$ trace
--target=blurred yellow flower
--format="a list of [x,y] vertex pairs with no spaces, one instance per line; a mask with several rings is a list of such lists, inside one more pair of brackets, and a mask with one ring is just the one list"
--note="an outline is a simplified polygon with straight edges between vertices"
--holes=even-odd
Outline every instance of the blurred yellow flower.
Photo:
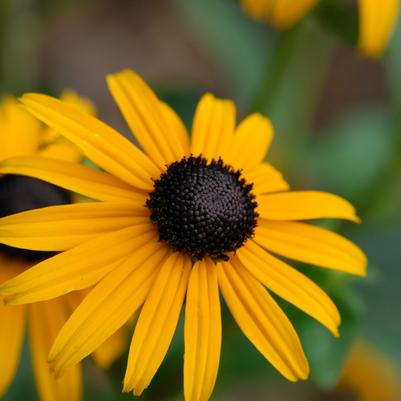
[[[60,378],[56,379],[50,371],[47,360],[51,345],[59,331],[82,299],[83,293],[76,292],[50,301],[34,303],[28,306],[6,306],[0,297],[0,397],[6,392],[14,377],[19,363],[25,328],[27,321],[34,374],[41,401],[78,401],[81,397],[82,377],[80,365],[76,366]],[[8,96],[0,104],[0,160],[4,161],[11,157],[26,155],[33,155],[76,163],[82,154],[78,147],[41,123],[30,114],[12,97]],[[28,209],[71,202],[71,197],[67,191],[44,182],[27,177],[7,174],[0,176],[0,217],[5,216]],[[8,246],[0,245],[0,283],[7,281],[47,257],[50,253],[30,252]],[[108,343],[100,349],[97,358],[100,366],[108,366],[127,344],[121,345],[124,333],[120,332],[118,336],[112,337]],[[91,104],[71,91],[65,91],[61,97],[65,102],[88,112],[94,112]]]
[[355,396],[357,401],[401,401],[401,372],[387,357],[363,341],[359,341],[354,347],[345,366],[338,384],[337,388],[351,393]]
[[221,344],[220,292],[239,327],[266,359],[288,380],[295,381],[309,377],[309,366],[296,331],[267,288],[325,325],[334,335],[338,335],[340,315],[332,300],[313,281],[268,251],[292,259],[362,276],[366,273],[366,257],[358,247],[340,235],[300,221],[324,218],[340,218],[358,222],[355,210],[346,200],[332,194],[315,191],[290,191],[280,172],[263,160],[273,139],[273,129],[269,120],[258,113],[250,115],[237,126],[235,105],[230,100],[221,100],[208,93],[202,97],[195,112],[191,140],[182,121],[170,107],[161,101],[140,77],[132,71],[126,70],[108,77],[109,88],[143,151],[110,127],[95,118],[51,97],[38,94],[26,94],[21,100],[34,115],[73,142],[96,164],[103,168],[104,172],[65,162],[28,157],[9,159],[0,165],[0,173],[24,173],[98,200],[87,204],[65,205],[30,211],[0,219],[0,241],[10,245],[36,250],[61,251],[57,255],[42,262],[1,286],[1,292],[7,303],[15,305],[45,300],[95,285],[61,330],[50,352],[50,362],[57,372],[67,371],[92,352],[124,324],[136,311],[140,311],[132,340],[123,389],[139,395],[147,388],[167,353],[185,300],[184,353],[184,393],[186,401],[207,401],[213,390],[218,372]]
[[[380,56],[386,48],[390,40],[399,14],[400,0],[358,0],[359,4],[359,29],[358,50],[365,55],[372,57]],[[259,21],[268,22],[280,29],[286,29],[295,24],[309,12],[320,0],[241,0],[242,6],[245,12],[254,18]]]

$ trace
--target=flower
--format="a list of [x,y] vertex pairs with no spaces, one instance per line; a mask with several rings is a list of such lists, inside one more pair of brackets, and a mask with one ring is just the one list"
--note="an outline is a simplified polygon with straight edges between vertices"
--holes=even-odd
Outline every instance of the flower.
[[207,400],[212,393],[218,370],[221,342],[220,290],[231,313],[246,336],[276,369],[291,381],[305,379],[310,371],[297,334],[287,317],[269,293],[267,288],[316,319],[337,335],[340,317],[334,303],[313,281],[267,251],[305,262],[358,275],[365,275],[366,259],[361,250],[344,238],[327,230],[297,221],[322,218],[342,218],[358,222],[354,209],[346,200],[331,194],[313,191],[288,191],[288,185],[279,172],[263,160],[272,140],[273,130],[269,120],[259,114],[252,114],[235,127],[235,105],[230,101],[217,99],[211,94],[204,95],[198,104],[193,123],[191,142],[182,122],[172,109],[158,98],[140,77],[129,69],[108,77],[109,88],[133,133],[144,152],[106,124],[53,98],[38,94],[25,94],[21,101],[34,115],[73,142],[104,172],[65,162],[23,157],[8,160],[0,165],[0,173],[24,174],[39,178],[97,200],[88,204],[54,206],[0,219],[0,241],[9,245],[45,251],[60,251],[58,255],[42,262],[1,286],[0,291],[7,303],[15,305],[49,299],[96,285],[68,320],[56,339],[49,356],[50,363],[59,373],[73,366],[94,350],[141,308],[131,343],[123,390],[139,395],[148,386],[166,354],[175,331],[185,297],[185,317],[184,394],[187,401]]
[[401,374],[395,365],[387,357],[363,340],[359,340],[354,346],[348,359],[345,365],[338,384],[335,390],[339,392],[343,391],[350,392],[356,396],[356,400],[361,401],[397,401],[401,399],[401,388],[400,384]]
[[[375,0],[358,0],[359,10],[359,32],[358,49],[361,53],[371,57],[379,57],[385,50],[391,38],[399,14],[400,0],[387,0],[382,2]],[[294,25],[318,4],[318,0],[300,0],[295,2],[291,2],[287,0],[240,0],[244,11],[258,21],[269,22],[274,26],[280,29],[287,29]]]
[[[72,312],[82,299],[83,294],[76,292],[50,301],[34,303],[28,306],[6,306],[0,298],[0,366],[2,374],[0,376],[0,397],[6,392],[14,377],[19,361],[24,336],[25,322],[28,328],[34,373],[39,394],[42,401],[54,401],[67,399],[74,401],[81,399],[82,376],[80,365],[75,366],[63,377],[56,380],[50,372],[47,360],[51,345],[57,334]],[[6,97],[0,105],[0,160],[4,161],[12,157],[24,155],[35,155],[39,160],[44,157],[65,160],[76,163],[81,156],[80,150],[54,131],[47,128],[21,107],[13,97]],[[71,195],[63,189],[33,178],[7,174],[0,177],[0,217],[34,208],[71,203]],[[0,284],[6,281],[51,255],[45,252],[27,251],[0,244]],[[84,99],[69,90],[61,95],[62,100],[82,110],[93,112],[93,107]],[[106,365],[121,352],[121,347],[109,343],[94,355],[100,355],[102,365]]]

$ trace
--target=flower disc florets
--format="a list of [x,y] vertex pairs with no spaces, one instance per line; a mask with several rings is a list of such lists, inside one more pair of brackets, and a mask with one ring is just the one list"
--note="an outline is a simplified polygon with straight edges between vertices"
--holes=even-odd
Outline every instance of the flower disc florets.
[[146,205],[151,211],[151,219],[157,226],[161,240],[167,242],[174,250],[186,252],[192,259],[197,260],[207,255],[216,260],[220,259],[228,260],[227,253],[233,252],[244,244],[253,234],[256,224],[257,214],[255,210],[257,205],[251,192],[252,184],[247,184],[241,176],[241,172],[223,163],[222,159],[209,161],[200,156],[196,157],[192,156],[170,164],[167,169],[154,184],[154,190],[150,194]]
[[[38,208],[71,203],[71,199],[69,194],[66,190],[38,179],[29,177],[9,174],[0,178],[0,217],[8,216],[17,213]],[[0,245],[0,253],[4,253],[7,257],[19,258],[29,262],[37,262],[52,255],[54,253],[25,250],[4,245]]]

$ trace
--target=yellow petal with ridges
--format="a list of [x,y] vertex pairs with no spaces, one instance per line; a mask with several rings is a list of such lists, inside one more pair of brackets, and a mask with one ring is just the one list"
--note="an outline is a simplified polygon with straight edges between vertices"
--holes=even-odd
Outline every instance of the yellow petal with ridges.
[[152,241],[138,249],[122,264],[118,268],[107,275],[86,297],[75,311],[59,333],[50,352],[49,361],[54,370],[59,374],[77,363],[95,350],[106,340],[121,327],[122,327],[143,303],[151,287],[157,272],[168,251],[163,244]]
[[40,120],[59,132],[80,148],[89,159],[113,175],[141,190],[150,190],[152,186],[151,178],[158,178],[160,171],[150,159],[123,136],[104,123],[94,117],[79,110],[74,106],[45,95],[37,94],[25,94],[20,101]]
[[242,169],[246,172],[255,168],[264,160],[273,138],[273,128],[271,122],[265,117],[258,113],[254,113],[243,120],[238,126],[234,136],[229,158],[226,162],[238,169]]
[[244,172],[244,177],[247,183],[252,183],[253,187],[252,192],[257,195],[276,192],[285,191],[289,190],[289,185],[284,179],[281,173],[268,163],[262,163],[248,171]]
[[191,261],[187,256],[179,253],[173,253],[163,264],[155,280],[140,314],[135,330],[130,349],[126,374],[124,380],[123,392],[134,390],[134,395],[140,395],[148,386],[164,358],[173,337],[184,299],[191,269]]
[[234,102],[227,100],[221,100],[216,98],[211,94],[207,92],[200,100],[195,113],[192,130],[192,134],[191,153],[195,156],[202,154],[207,160],[222,158],[224,162],[229,155],[235,130],[235,116],[236,112]]
[[239,249],[237,253],[238,257],[233,257],[233,263],[240,268],[244,268],[250,272],[255,278],[272,291],[284,299],[297,307],[320,322],[331,331],[334,335],[338,336],[338,327],[341,321],[339,313],[335,305],[325,292],[310,279],[287,264],[269,254],[259,246],[251,241],[248,241],[243,248]]
[[363,252],[349,240],[335,233],[322,228],[307,224],[295,222],[287,222],[271,221],[260,219],[256,228],[254,240],[264,247],[273,252],[288,258],[303,262],[362,276],[366,274],[367,259]]
[[385,50],[394,30],[400,10],[400,0],[387,0],[383,1],[373,0],[358,0],[360,17],[359,30],[359,36],[358,49],[365,55],[373,57],[379,57]]
[[164,113],[161,109],[160,103],[157,97],[151,89],[137,74],[130,70],[124,70],[119,73],[108,75],[107,80],[109,88],[124,117],[137,140],[152,160],[163,170],[165,165],[181,159],[187,152],[183,145],[177,132],[170,130],[170,125],[166,122]]
[[289,192],[264,195],[258,196],[257,200],[258,206],[257,211],[261,217],[270,220],[304,220],[328,218],[333,218],[344,219],[359,223],[360,219],[356,215],[355,208],[346,200],[336,195],[324,192],[314,191],[293,191]]
[[184,368],[184,392],[186,401],[207,401],[211,396],[216,380],[219,365],[221,345],[221,316],[217,272],[214,262],[209,259],[205,259],[195,263],[192,269],[186,298],[185,321],[184,331],[185,341]]
[[101,234],[118,230],[129,226],[150,223],[148,210],[144,207],[130,203],[112,203],[94,202],[92,203],[82,203],[67,205],[51,206],[27,211],[5,217],[0,219],[0,241],[6,245],[34,250],[49,251],[60,251],[72,248]]
[[130,201],[141,200],[145,201],[146,197],[143,192],[138,192],[131,186],[109,174],[74,163],[58,160],[47,159],[42,157],[30,156],[32,157],[17,157],[6,160],[0,163],[0,174],[10,174],[25,175],[43,180],[66,189],[83,195],[96,200],[116,202],[121,201]]
[[29,329],[30,345],[34,375],[39,395],[41,401],[80,401],[82,397],[82,371],[79,365],[74,366],[61,377],[56,378],[49,366],[47,359],[51,346],[59,331],[68,318],[69,314],[63,298],[59,298],[51,301],[36,303],[29,305]]
[[44,300],[56,297],[69,292],[90,287],[97,283],[107,274],[113,270],[139,248],[148,242],[157,241],[157,235],[150,223],[126,228],[116,232],[105,234],[65,252],[61,253],[38,264],[0,286],[0,293],[5,299],[7,303],[13,305]]
[[309,367],[297,334],[292,325],[281,309],[265,289],[247,271],[236,268],[233,264],[224,262],[218,265],[218,275],[219,285],[230,312],[245,335],[265,358],[285,377],[291,381],[308,378],[309,373]]

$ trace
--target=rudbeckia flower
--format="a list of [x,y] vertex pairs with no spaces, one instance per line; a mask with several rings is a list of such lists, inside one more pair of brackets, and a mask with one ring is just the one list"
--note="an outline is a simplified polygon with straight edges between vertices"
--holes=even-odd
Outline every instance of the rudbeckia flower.
[[[0,397],[6,392],[15,375],[20,357],[26,322],[28,327],[34,374],[41,401],[76,400],[81,398],[82,377],[80,366],[75,366],[63,377],[57,380],[50,372],[47,360],[51,345],[57,334],[72,312],[82,299],[83,293],[76,293],[44,302],[34,303],[28,306],[5,306],[0,297]],[[0,160],[4,161],[11,157],[34,155],[39,159],[44,157],[76,163],[82,155],[81,150],[52,130],[47,128],[22,108],[13,97],[7,97],[0,103]],[[64,189],[33,178],[16,175],[0,173],[0,216],[4,217],[21,211],[54,205],[64,205],[72,202],[71,194]],[[51,255],[46,252],[24,250],[5,245],[0,245],[0,284],[6,281]],[[115,343],[110,343],[95,354],[100,365],[106,366],[120,351],[116,338],[111,340]],[[61,97],[63,101],[78,109],[93,112],[91,104],[73,92],[65,91]]]
[[127,321],[136,311],[140,310],[131,344],[123,390],[138,395],[148,386],[167,353],[185,300],[185,317],[184,394],[187,401],[207,400],[212,393],[218,370],[221,342],[220,290],[229,309],[242,331],[268,361],[290,381],[308,378],[309,368],[299,338],[291,323],[271,295],[270,290],[316,319],[337,336],[340,316],[333,302],[313,281],[271,253],[357,275],[365,275],[366,257],[355,245],[339,235],[300,221],[325,218],[342,218],[357,222],[354,208],[346,201],[332,194],[313,191],[291,191],[281,174],[264,159],[273,137],[273,130],[269,120],[259,114],[250,115],[236,127],[235,105],[230,101],[217,99],[211,94],[204,95],[198,104],[193,123],[191,140],[182,122],[174,111],[159,99],[139,76],[129,70],[108,77],[109,88],[142,150],[103,122],[51,97],[38,94],[26,94],[22,99],[23,104],[38,118],[76,144],[103,172],[66,162],[28,157],[15,158],[0,164],[0,173],[24,174],[41,179],[98,200],[92,203],[49,207],[0,219],[0,241],[8,245],[35,250],[61,252],[55,256],[42,262],[1,286],[0,292],[8,303],[14,305],[45,300],[95,285],[61,330],[50,352],[49,360],[55,371],[60,373],[70,368],[92,352]]
[[[373,57],[378,57],[384,52],[391,38],[399,14],[400,0],[388,0],[384,1],[370,0],[358,0],[359,12],[359,29],[358,50],[363,54]],[[304,17],[314,6],[318,4],[319,0],[301,0],[297,1],[283,0],[240,0],[244,11],[258,21],[267,22],[280,29],[286,29],[291,27]]]

